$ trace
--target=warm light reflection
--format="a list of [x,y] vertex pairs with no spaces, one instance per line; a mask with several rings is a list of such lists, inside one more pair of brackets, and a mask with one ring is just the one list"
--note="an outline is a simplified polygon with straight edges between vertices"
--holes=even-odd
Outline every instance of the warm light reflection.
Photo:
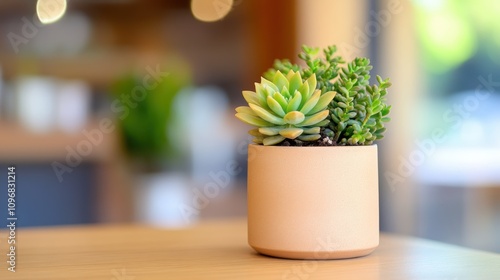
[[191,0],[191,10],[194,17],[200,21],[211,22],[217,21],[225,17],[230,11],[233,5],[233,0]]
[[37,3],[36,9],[39,20],[44,24],[48,24],[53,23],[57,21],[62,18],[65,13],[67,5],[66,0],[38,0]]

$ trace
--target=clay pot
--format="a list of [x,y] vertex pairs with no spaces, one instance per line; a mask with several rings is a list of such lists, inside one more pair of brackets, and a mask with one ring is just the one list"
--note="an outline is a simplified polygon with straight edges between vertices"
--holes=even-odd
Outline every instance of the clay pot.
[[334,259],[358,257],[371,253],[379,244],[378,172],[377,153],[377,146],[289,147],[249,145],[248,166],[248,241],[250,246],[260,253],[271,256],[296,259]]

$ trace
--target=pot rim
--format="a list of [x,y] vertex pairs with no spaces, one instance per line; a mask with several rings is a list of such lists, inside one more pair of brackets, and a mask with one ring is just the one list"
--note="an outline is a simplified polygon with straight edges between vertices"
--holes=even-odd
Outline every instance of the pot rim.
[[251,143],[247,145],[249,146],[247,147],[252,147],[270,149],[322,149],[329,148],[346,149],[365,148],[365,149],[369,148],[378,147],[378,145],[377,144],[365,145],[348,145],[340,146],[342,145],[336,146],[280,146],[272,145],[268,146],[252,143]]

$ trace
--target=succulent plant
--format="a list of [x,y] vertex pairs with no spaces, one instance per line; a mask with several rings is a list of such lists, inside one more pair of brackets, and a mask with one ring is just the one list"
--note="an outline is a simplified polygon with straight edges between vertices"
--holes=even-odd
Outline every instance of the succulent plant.
[[241,106],[236,109],[236,117],[246,123],[256,127],[248,132],[254,137],[254,143],[268,145],[275,145],[286,139],[299,139],[303,141],[315,141],[321,138],[321,128],[329,124],[329,120],[325,119],[330,115],[327,107],[335,96],[336,92],[332,91],[324,92],[317,88],[316,75],[312,74],[304,82],[300,72],[292,70],[287,71],[286,77],[280,70],[273,71],[272,75],[268,75],[269,80],[262,76],[261,83],[255,83],[255,91],[243,91],[243,96],[250,106]]
[[388,79],[383,80],[381,77],[377,76],[378,85],[369,85],[371,66],[368,58],[357,58],[346,64],[343,58],[335,54],[338,49],[334,46],[330,46],[323,50],[323,57],[318,57],[319,49],[303,46],[299,58],[304,61],[307,67],[303,68],[286,60],[276,60],[273,68],[264,73],[264,77],[273,76],[277,71],[286,72],[291,70],[299,71],[304,79],[314,76],[317,78],[317,88],[324,92],[334,91],[338,93],[328,106],[330,113],[326,120],[330,120],[328,127],[322,128],[322,132],[330,138],[333,145],[370,145],[374,141],[382,138],[385,131],[384,123],[390,120],[389,115],[391,108],[386,102],[387,89],[392,85]]

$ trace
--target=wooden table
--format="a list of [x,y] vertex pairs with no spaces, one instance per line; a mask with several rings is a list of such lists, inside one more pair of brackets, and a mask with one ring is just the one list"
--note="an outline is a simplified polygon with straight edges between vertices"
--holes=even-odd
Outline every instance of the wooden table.
[[2,231],[0,251],[2,256],[0,279],[20,279],[33,280],[37,279],[58,280],[84,279],[129,280],[156,279],[297,279],[427,279],[453,280],[472,279],[489,280],[500,279],[500,255],[467,249],[419,239],[382,234],[380,247],[369,256],[354,259],[323,261],[288,260],[268,257],[257,254],[246,243],[246,222],[242,220],[228,221],[206,222],[188,229],[176,230],[168,230],[139,225],[99,226],[80,226],[26,229],[18,229],[17,273],[8,272],[5,260],[5,231]]

